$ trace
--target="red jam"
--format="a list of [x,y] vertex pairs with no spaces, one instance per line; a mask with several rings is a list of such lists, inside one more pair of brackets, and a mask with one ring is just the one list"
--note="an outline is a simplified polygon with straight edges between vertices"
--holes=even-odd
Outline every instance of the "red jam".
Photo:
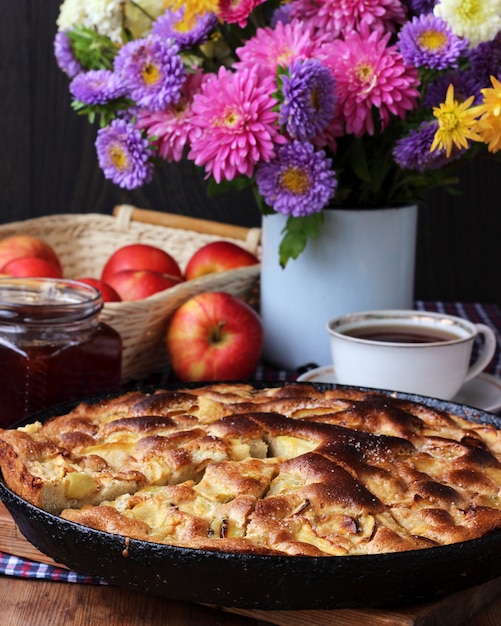
[[103,305],[99,292],[92,287],[73,281],[46,279],[7,279],[0,279],[0,427],[6,427],[38,411],[67,400],[79,400],[102,393],[118,390],[120,386],[122,346],[121,338],[115,330],[99,321],[98,317]]

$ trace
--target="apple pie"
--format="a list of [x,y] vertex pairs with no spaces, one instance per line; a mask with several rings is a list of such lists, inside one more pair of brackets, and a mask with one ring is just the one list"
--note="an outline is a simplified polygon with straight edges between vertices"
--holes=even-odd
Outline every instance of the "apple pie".
[[100,530],[150,542],[217,551],[309,556],[356,555],[415,550],[472,539],[501,530],[501,432],[494,425],[473,422],[447,411],[381,393],[295,383],[273,386],[217,383],[151,392],[133,391],[92,404],[82,403],[66,414],[15,429],[0,430],[0,466],[6,486],[31,503],[65,519]]

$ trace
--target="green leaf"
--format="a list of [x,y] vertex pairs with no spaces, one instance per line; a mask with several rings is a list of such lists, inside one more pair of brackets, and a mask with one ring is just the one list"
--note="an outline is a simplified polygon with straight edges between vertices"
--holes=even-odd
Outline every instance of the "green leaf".
[[279,263],[284,268],[290,259],[297,259],[306,247],[309,239],[314,239],[319,236],[324,219],[323,211],[302,217],[289,217],[283,231],[284,235],[279,246]]
[[135,103],[126,97],[122,97],[110,101],[105,104],[97,105],[92,105],[86,104],[78,100],[72,100],[71,107],[80,115],[86,115],[90,123],[93,124],[99,118],[99,125],[101,128],[108,125],[116,116],[118,112],[127,110]]
[[70,40],[73,54],[85,70],[98,69],[113,69],[113,62],[115,57],[119,50],[118,46],[107,37],[99,34],[92,29],[80,26],[76,26],[71,30],[66,32]]

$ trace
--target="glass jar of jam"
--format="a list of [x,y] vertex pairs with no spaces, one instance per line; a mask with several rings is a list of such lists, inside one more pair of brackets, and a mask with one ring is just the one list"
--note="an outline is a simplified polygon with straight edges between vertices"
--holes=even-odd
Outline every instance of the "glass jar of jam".
[[100,292],[93,287],[76,281],[41,278],[0,278],[0,427],[6,427],[35,412],[68,400],[79,400],[93,395],[120,389],[122,342],[119,333],[98,319],[103,303]]

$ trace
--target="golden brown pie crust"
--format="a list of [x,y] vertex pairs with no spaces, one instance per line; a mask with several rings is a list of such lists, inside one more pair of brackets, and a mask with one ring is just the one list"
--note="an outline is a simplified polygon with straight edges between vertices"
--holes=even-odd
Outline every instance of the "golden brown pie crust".
[[324,556],[358,555],[413,550],[454,543],[486,535],[501,529],[501,432],[492,425],[474,423],[448,412],[388,395],[340,388],[323,391],[313,385],[293,383],[264,389],[247,384],[212,384],[194,388],[158,391],[150,394],[136,391],[91,405],[82,402],[71,413],[15,430],[0,430],[0,467],[7,486],[28,501],[63,518],[101,530],[157,543],[230,552]]

